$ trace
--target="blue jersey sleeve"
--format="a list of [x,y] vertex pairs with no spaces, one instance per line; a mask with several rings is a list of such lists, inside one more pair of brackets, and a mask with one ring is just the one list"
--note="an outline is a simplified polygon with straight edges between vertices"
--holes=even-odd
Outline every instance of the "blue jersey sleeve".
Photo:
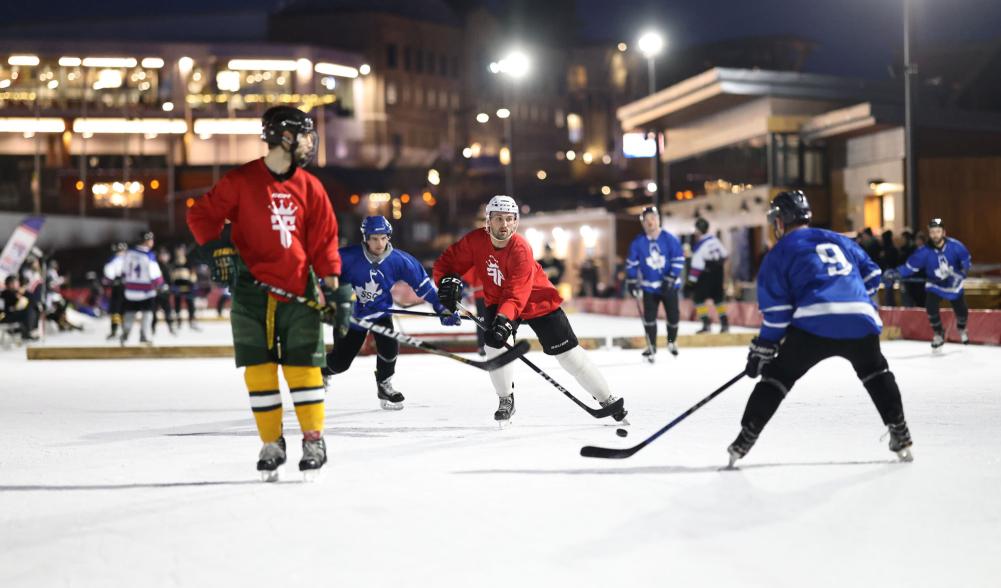
[[629,249],[629,253],[626,262],[626,275],[628,279],[636,279],[642,257],[642,253],[640,249],[640,237],[638,237],[632,241]]
[[842,238],[842,242],[846,252],[854,261],[858,268],[864,284],[867,293],[870,297],[877,291],[881,282],[882,271],[867,253],[853,240],[846,238]]
[[760,309],[764,319],[758,336],[763,339],[776,342],[782,339],[791,321],[794,310],[793,301],[787,281],[782,268],[781,252],[773,249],[765,258],[760,269],[757,282],[757,291]]
[[668,260],[668,266],[666,269],[666,274],[669,278],[674,279],[678,278],[682,273],[684,269],[684,253],[680,241],[673,235],[669,233],[665,233],[668,245],[666,253]]
[[434,284],[421,264],[412,255],[397,250],[403,260],[403,275],[399,277],[405,281],[415,292],[417,296],[432,304],[436,312],[440,312],[441,306]]
[[905,263],[897,268],[902,278],[903,277],[908,277],[920,271],[924,268],[925,263],[926,247],[921,247],[909,256]]
[[961,242],[955,241],[959,247],[960,254],[959,265],[959,269],[964,279],[968,274],[972,262],[971,255],[966,247]]

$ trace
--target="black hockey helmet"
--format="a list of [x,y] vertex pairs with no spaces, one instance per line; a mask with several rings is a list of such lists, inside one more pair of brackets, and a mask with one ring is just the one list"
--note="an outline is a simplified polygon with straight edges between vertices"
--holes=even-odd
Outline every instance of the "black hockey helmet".
[[707,234],[709,230],[709,221],[702,217],[697,217],[695,221],[695,228],[698,232],[703,234]]
[[111,245],[111,249],[112,253],[117,253],[126,251],[128,249],[128,245],[124,242],[116,242]]
[[943,220],[940,218],[934,218],[929,221],[927,228],[929,229],[938,227],[939,228],[945,228]]
[[155,235],[152,231],[148,230],[144,230],[139,233],[138,238],[138,242],[142,243],[146,241],[154,240]]
[[659,212],[656,206],[646,206],[641,212],[638,218],[642,221],[647,214],[653,214],[659,217]]
[[778,219],[786,226],[801,224],[809,224],[812,214],[806,195],[799,190],[781,192],[771,201],[768,213],[768,221],[773,227]]
[[[262,139],[271,147],[282,145],[293,155],[293,164],[303,167],[309,164],[315,156],[318,146],[317,136],[313,120],[303,111],[291,106],[280,105],[269,108],[262,117]],[[308,148],[299,149],[300,142],[307,136],[311,138]],[[285,130],[289,132],[293,138],[287,138],[284,134]]]

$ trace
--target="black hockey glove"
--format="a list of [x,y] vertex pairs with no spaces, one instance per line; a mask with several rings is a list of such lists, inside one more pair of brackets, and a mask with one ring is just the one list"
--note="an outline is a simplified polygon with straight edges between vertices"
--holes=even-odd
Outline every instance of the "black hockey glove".
[[193,259],[208,265],[210,269],[212,282],[225,286],[233,286],[236,281],[238,252],[227,237],[220,238],[206,243],[196,248],[191,254]]
[[496,348],[502,348],[507,339],[511,336],[514,328],[512,322],[502,314],[497,314],[489,329],[484,332],[484,343],[488,346]]
[[749,378],[757,378],[761,373],[765,366],[777,356],[779,346],[778,342],[774,342],[755,337],[750,344],[745,373]]
[[336,289],[330,288],[321,280],[321,287],[327,307],[325,313],[324,321],[329,323],[333,326],[335,336],[342,338],[348,334],[355,297],[353,289],[350,284],[342,284]]
[[693,293],[694,293],[695,283],[694,281],[689,280],[685,282],[685,283],[682,289],[682,296],[685,298],[691,298]]
[[456,313],[462,297],[463,284],[460,276],[452,273],[442,277],[438,286],[438,296],[443,308],[451,313]]
[[627,292],[630,296],[638,298],[643,294],[637,280],[633,279],[626,279],[626,286]]

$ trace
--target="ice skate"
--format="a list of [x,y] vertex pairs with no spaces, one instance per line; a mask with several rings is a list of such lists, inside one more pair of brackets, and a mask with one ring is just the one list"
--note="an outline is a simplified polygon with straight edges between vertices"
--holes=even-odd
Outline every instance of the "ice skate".
[[515,404],[513,392],[510,396],[500,397],[498,409],[494,412],[494,417],[501,429],[506,428],[510,423],[510,419],[515,412]]
[[153,343],[151,339],[144,335],[140,335],[140,343],[142,346],[151,347],[153,346]]
[[676,341],[670,341],[667,345],[667,349],[671,354],[672,356],[677,357],[679,352],[678,351],[678,347]]
[[655,361],[656,350],[650,347],[648,347],[642,352],[642,356],[645,361],[651,364],[653,364]]
[[889,449],[897,455],[901,462],[910,462],[914,460],[910,448],[913,444],[911,438],[906,422],[901,419],[900,423],[888,425],[888,432],[890,437],[889,444]]
[[931,346],[933,353],[938,354],[942,353],[942,348],[945,342],[943,334],[939,333],[935,333],[931,342]]
[[706,334],[710,333],[710,318],[706,317],[701,318],[702,326],[695,334]]
[[720,315],[720,334],[727,333],[729,332],[729,323],[727,315]]
[[969,345],[969,338],[966,327],[958,330],[959,333],[960,341],[963,345]]
[[[612,414],[612,418],[620,424],[626,426],[630,424],[626,418],[628,411],[623,407],[618,411]],[[611,395],[604,401],[600,401],[599,404],[603,407],[609,406],[615,403],[619,399],[612,395]]]
[[271,443],[265,443],[260,452],[257,466],[262,482],[275,482],[279,480],[279,472],[278,468],[284,464],[286,460],[286,443],[284,437],[279,437],[278,441]]
[[302,442],[303,455],[299,463],[299,468],[303,475],[304,481],[309,482],[313,481],[318,477],[319,471],[327,461],[326,447],[324,439],[322,436],[315,439],[308,439],[304,438]]
[[378,392],[377,396],[380,401],[381,407],[386,410],[402,410],[404,407],[403,403],[405,399],[404,395],[392,388],[391,377],[381,381],[377,381]]
[[748,427],[743,427],[737,438],[728,448],[729,461],[727,469],[734,469],[736,462],[746,456],[758,438],[758,434],[753,432]]

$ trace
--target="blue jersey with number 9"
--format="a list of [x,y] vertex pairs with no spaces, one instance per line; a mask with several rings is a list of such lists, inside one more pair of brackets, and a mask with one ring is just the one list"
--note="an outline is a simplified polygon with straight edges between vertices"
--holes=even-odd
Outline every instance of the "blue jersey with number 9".
[[763,322],[759,337],[772,341],[780,340],[790,325],[818,336],[836,339],[853,339],[880,333],[883,325],[871,297],[879,286],[881,271],[865,251],[849,238],[828,230],[805,227],[786,233],[765,257],[757,279],[757,294]]

